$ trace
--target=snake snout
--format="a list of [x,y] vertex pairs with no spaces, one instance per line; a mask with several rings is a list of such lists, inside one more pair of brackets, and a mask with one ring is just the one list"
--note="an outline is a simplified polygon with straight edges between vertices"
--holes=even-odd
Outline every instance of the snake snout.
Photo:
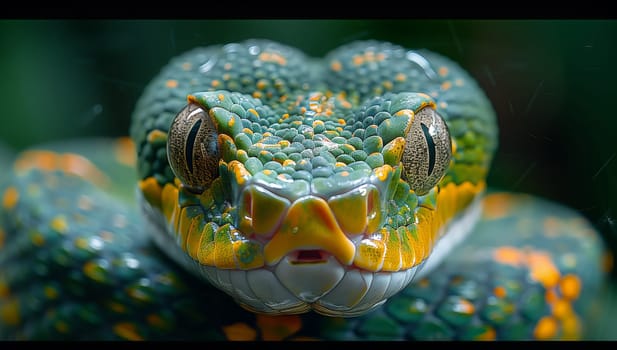
[[355,255],[355,246],[340,228],[326,201],[319,197],[309,195],[295,201],[290,207],[276,232],[264,248],[264,256],[267,265],[275,265],[284,257],[291,254],[296,258],[316,258],[320,259],[327,254],[332,254],[342,265],[350,265]]

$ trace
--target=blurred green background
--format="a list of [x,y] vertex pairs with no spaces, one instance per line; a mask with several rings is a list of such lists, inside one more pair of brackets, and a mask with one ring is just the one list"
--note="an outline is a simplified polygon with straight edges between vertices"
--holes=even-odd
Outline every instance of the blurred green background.
[[[0,142],[18,150],[36,143],[75,137],[127,134],[131,112],[140,93],[148,82],[170,58],[192,47],[238,41],[253,37],[273,39],[299,48],[313,56],[321,56],[337,46],[353,40],[368,39],[386,40],[411,48],[427,48],[448,56],[458,62],[476,78],[493,103],[499,117],[500,145],[489,180],[493,187],[533,193],[568,205],[587,217],[601,233],[612,250],[617,252],[617,120],[614,109],[617,102],[617,21],[610,20],[295,20],[0,20]],[[597,337],[617,337],[610,329]],[[609,294],[609,302],[616,306],[615,296]]]

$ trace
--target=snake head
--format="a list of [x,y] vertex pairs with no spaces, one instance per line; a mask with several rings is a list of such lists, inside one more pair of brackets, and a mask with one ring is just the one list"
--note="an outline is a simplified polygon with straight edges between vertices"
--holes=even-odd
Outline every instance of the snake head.
[[[235,298],[239,304],[252,311],[273,314],[294,314],[312,310],[328,316],[355,316],[373,309],[406,286],[426,262],[449,222],[463,207],[457,204],[481,191],[481,186],[468,188],[462,195],[457,186],[446,189],[450,178],[446,175],[452,163],[452,141],[446,121],[439,114],[436,101],[425,93],[411,92],[412,87],[404,84],[387,91],[329,84],[328,89],[321,89],[329,71],[290,48],[270,43],[250,42],[223,50],[198,66],[208,68],[204,78],[210,88],[189,94],[184,106],[169,123],[165,154],[174,179],[169,181],[142,180],[142,192],[146,198],[144,209],[160,246],[179,262]],[[332,72],[356,74],[344,64],[359,65],[360,61],[374,64],[390,56],[397,65],[402,62],[387,50],[377,55],[365,53],[361,58],[346,59],[350,52],[345,51],[328,66]],[[224,74],[252,71],[240,84]]]

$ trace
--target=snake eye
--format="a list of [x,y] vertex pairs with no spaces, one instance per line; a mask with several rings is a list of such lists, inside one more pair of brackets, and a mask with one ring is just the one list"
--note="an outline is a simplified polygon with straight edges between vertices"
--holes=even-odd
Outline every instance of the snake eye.
[[410,130],[406,136],[405,148],[403,153],[402,160],[404,166],[403,175],[410,186],[419,196],[425,194],[439,182],[448,168],[452,152],[450,135],[447,126],[444,121],[433,108],[426,107],[416,114]]
[[217,140],[218,136],[217,129],[208,114],[201,106],[191,103],[179,112],[173,120],[168,134],[167,153],[169,164],[176,177],[180,179],[184,185],[197,192],[201,192],[204,188],[208,187],[218,174],[219,153]]

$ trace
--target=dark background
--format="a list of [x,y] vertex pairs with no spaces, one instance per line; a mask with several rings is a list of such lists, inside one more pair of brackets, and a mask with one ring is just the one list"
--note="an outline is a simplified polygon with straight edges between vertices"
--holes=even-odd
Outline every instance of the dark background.
[[226,43],[257,37],[273,39],[300,48],[312,56],[321,56],[337,46],[357,39],[377,39],[390,41],[411,48],[427,48],[448,56],[458,62],[472,74],[486,91],[498,114],[500,130],[500,144],[488,183],[497,188],[533,193],[568,205],[587,217],[602,234],[609,246],[617,252],[617,91],[617,21],[609,20],[242,20],[92,20],[0,20],[0,140],[16,150],[36,143],[73,137],[127,134],[131,112],[138,96],[148,82],[170,58],[195,46]]

